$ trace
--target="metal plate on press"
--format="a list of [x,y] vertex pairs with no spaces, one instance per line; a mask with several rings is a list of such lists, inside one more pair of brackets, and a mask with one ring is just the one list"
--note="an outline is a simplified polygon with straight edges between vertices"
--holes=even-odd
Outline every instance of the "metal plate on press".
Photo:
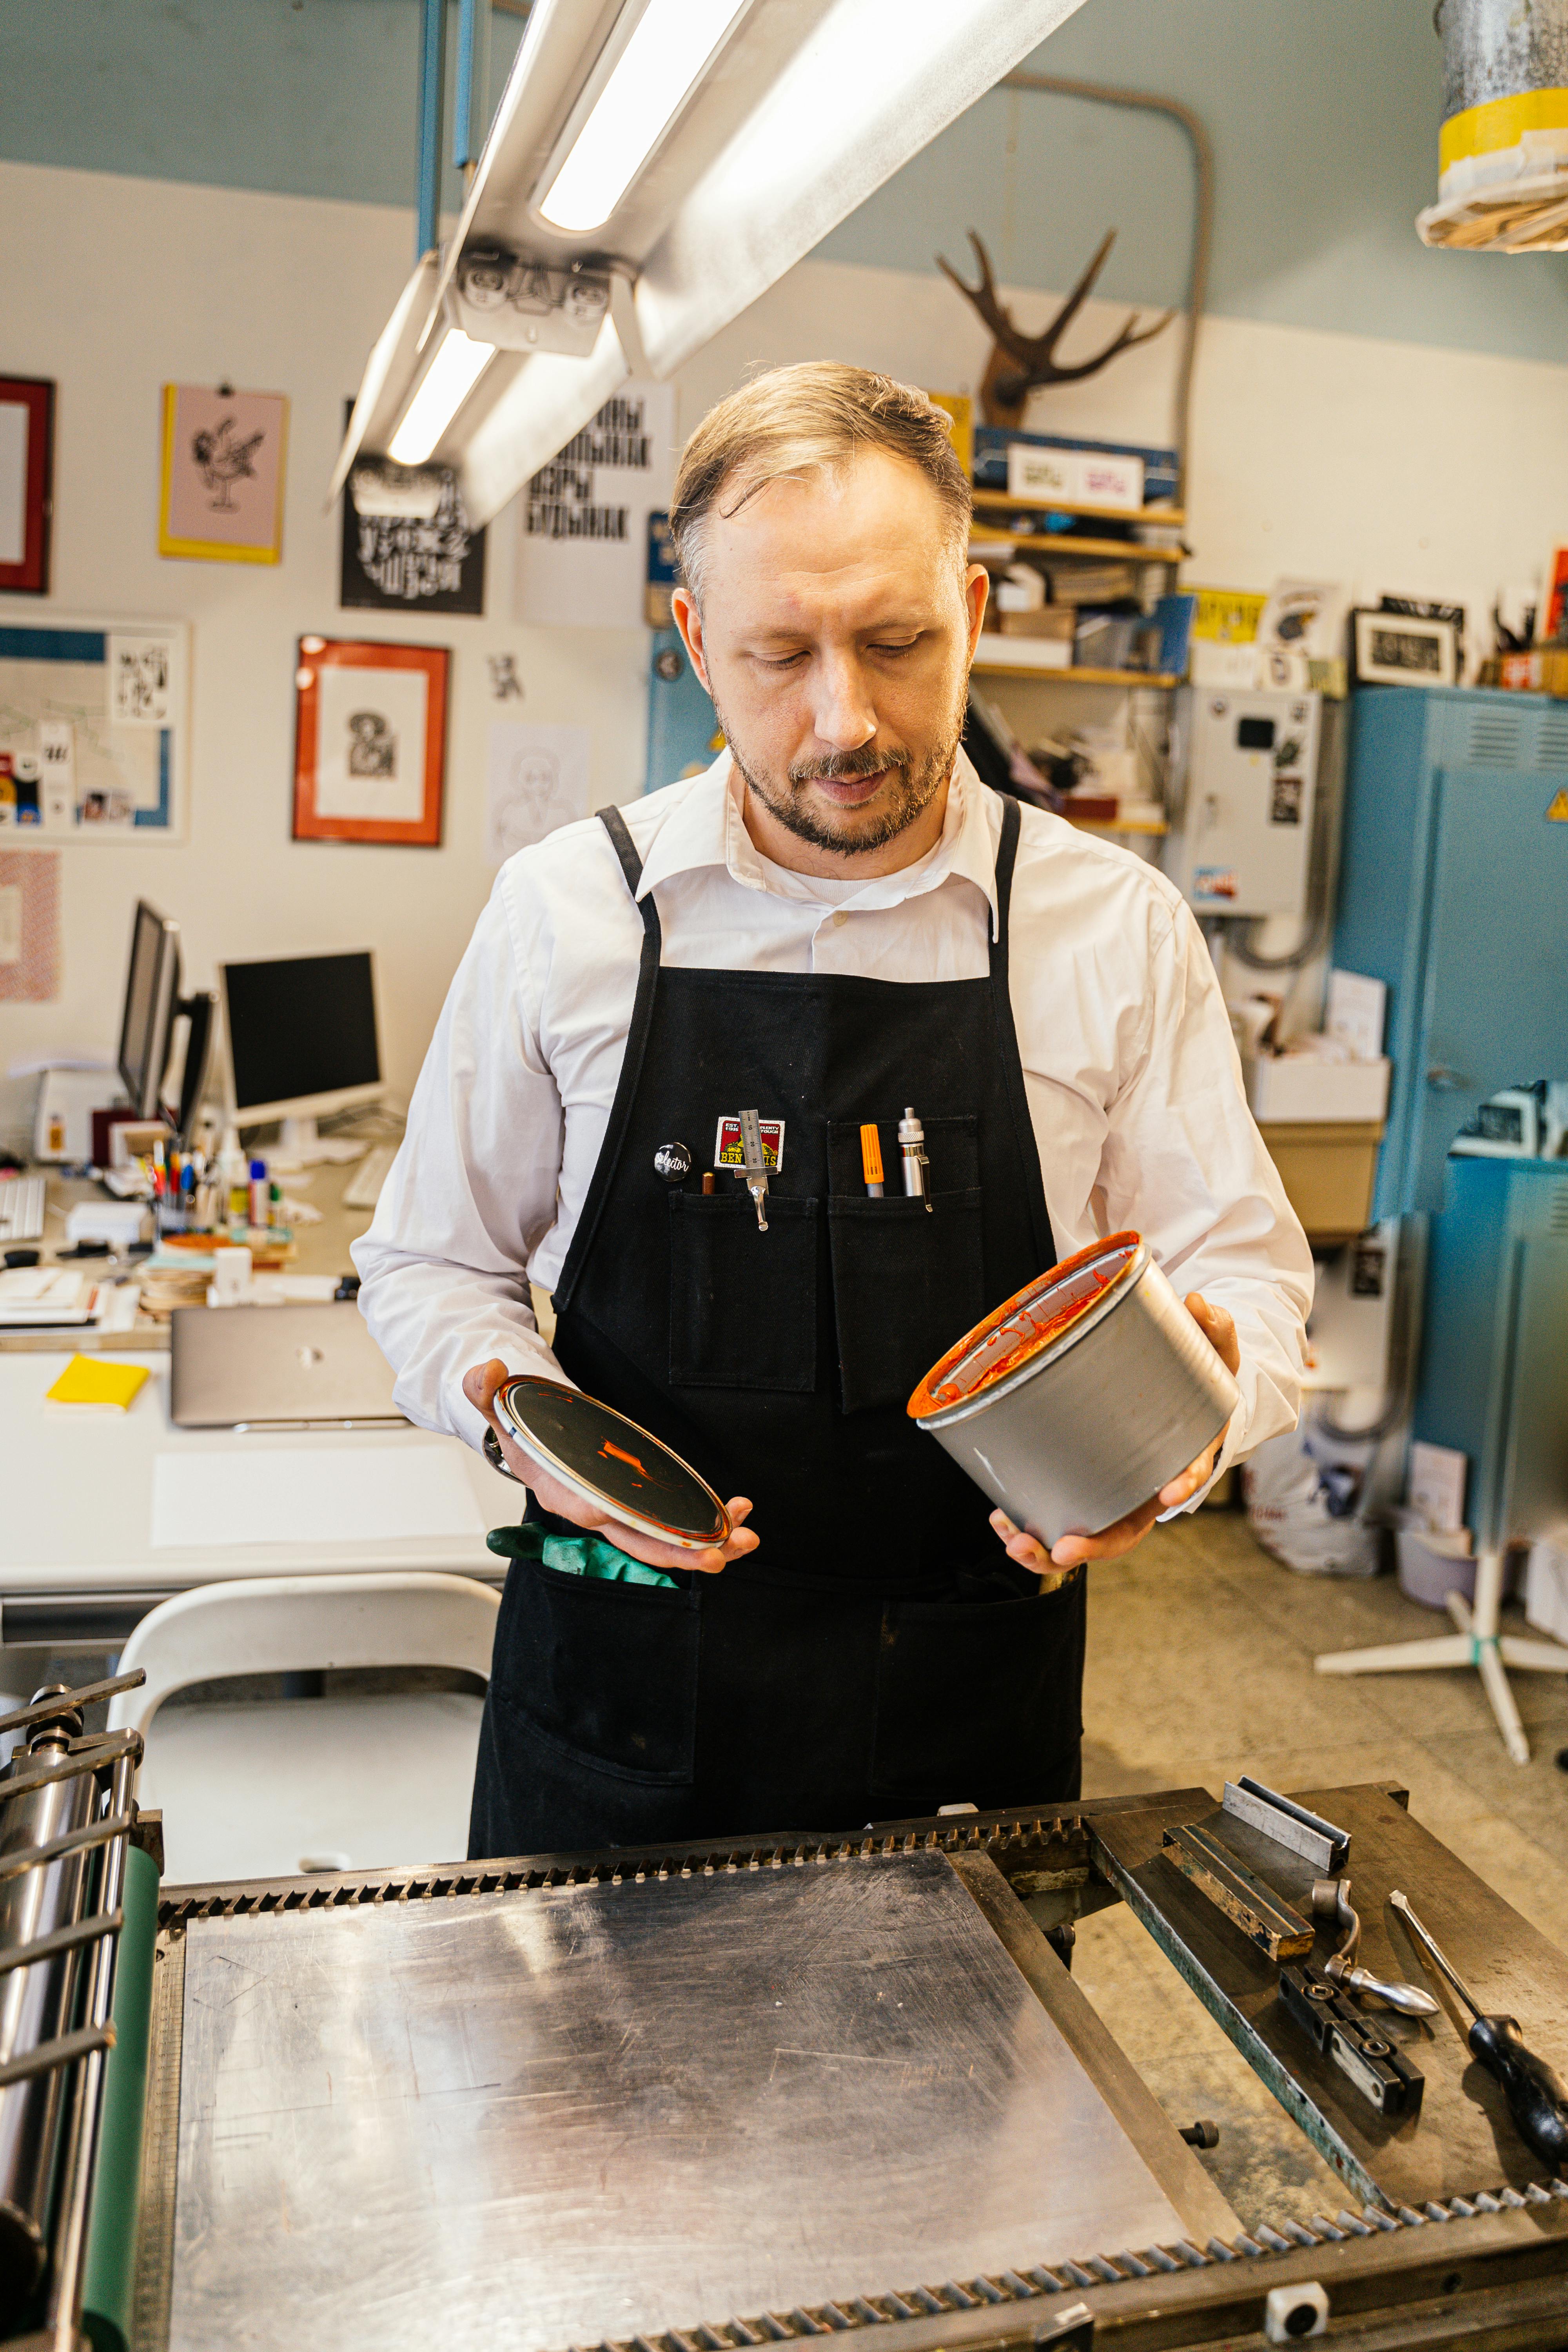
[[195,1920],[188,1930],[171,2330],[174,2352],[326,2342],[385,2347],[477,2340],[539,2352],[1069,2257],[1101,2248],[1173,2242],[1186,2226],[1054,2021],[942,1855],[917,1852],[374,1907]]

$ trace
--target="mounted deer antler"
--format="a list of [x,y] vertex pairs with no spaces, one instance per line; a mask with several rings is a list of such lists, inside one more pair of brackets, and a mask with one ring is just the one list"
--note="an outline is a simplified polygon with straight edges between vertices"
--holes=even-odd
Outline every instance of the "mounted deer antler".
[[1147,341],[1163,331],[1177,313],[1169,310],[1152,325],[1140,330],[1138,311],[1130,312],[1120,332],[1095,356],[1076,365],[1058,365],[1053,357],[1057,344],[1091,292],[1117,235],[1109,231],[1068,298],[1045,330],[1036,336],[1026,336],[1008,314],[997,293],[988,256],[980,237],[972,230],[967,232],[982,275],[979,287],[970,287],[940,255],[937,264],[971,304],[995,338],[979,394],[985,421],[992,425],[1018,429],[1029,392],[1042,385],[1083,380],[1100,371],[1122,352]]

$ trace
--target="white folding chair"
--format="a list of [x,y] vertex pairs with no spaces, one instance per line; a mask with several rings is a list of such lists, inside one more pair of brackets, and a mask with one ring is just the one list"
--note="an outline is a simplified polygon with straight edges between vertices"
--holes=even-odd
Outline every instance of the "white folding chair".
[[436,1572],[387,1572],[237,1580],[195,1588],[159,1605],[139,1622],[121,1654],[121,1671],[143,1668],[146,1684],[112,1699],[109,1725],[140,1729],[146,1743],[140,1801],[163,1810],[166,1880],[184,1884],[455,1860],[464,1855],[482,1700],[450,1691],[163,1706],[175,1690],[232,1675],[419,1665],[464,1670],[488,1679],[500,1592],[469,1578]]

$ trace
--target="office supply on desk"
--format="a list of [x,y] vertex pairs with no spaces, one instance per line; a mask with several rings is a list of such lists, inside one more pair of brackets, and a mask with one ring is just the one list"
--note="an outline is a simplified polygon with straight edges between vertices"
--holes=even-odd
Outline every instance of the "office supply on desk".
[[317,1118],[379,1099],[383,1093],[374,956],[364,951],[222,965],[219,974],[228,1057],[232,1117],[240,1127],[282,1122],[274,1163],[279,1170],[358,1156],[361,1146],[318,1135]]
[[388,1144],[375,1146],[370,1150],[347,1180],[341,1196],[341,1204],[346,1209],[374,1210],[396,1153],[397,1146]]
[[482,1536],[484,1524],[464,1462],[456,1451],[414,1442],[384,1444],[364,1450],[331,1444],[252,1449],[240,1441],[217,1450],[160,1453],[153,1465],[151,1543],[156,1549],[245,1545],[374,1543],[409,1538],[470,1538]]
[[393,1402],[394,1372],[376,1347],[355,1305],[329,1302],[224,1310],[177,1308],[171,1320],[171,1418],[182,1428],[336,1423],[395,1423],[403,1419]]
[[47,1200],[47,1179],[41,1176],[21,1176],[0,1181],[0,1244],[24,1243],[43,1237]]
[[96,1281],[73,1268],[42,1267],[9,1270],[0,1275],[0,1327],[18,1328],[86,1324],[93,1319],[99,1286]]
[[142,1202],[87,1201],[79,1202],[68,1212],[66,1222],[66,1241],[70,1249],[104,1244],[110,1250],[127,1247],[142,1238],[146,1212]]
[[128,1410],[150,1376],[149,1368],[102,1357],[91,1358],[77,1354],[45,1393],[48,1402],[73,1408]]

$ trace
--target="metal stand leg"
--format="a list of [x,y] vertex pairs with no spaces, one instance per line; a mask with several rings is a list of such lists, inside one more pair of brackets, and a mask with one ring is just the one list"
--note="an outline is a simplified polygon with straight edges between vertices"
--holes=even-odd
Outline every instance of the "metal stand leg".
[[1457,1595],[1449,1595],[1447,1608],[1459,1631],[1454,1635],[1321,1655],[1314,1661],[1318,1673],[1342,1675],[1473,1665],[1479,1672],[1508,1753],[1516,1765],[1530,1761],[1530,1749],[1504,1669],[1568,1672],[1568,1650],[1546,1643],[1499,1636],[1505,1550],[1498,1546],[1478,1555],[1474,1608]]

